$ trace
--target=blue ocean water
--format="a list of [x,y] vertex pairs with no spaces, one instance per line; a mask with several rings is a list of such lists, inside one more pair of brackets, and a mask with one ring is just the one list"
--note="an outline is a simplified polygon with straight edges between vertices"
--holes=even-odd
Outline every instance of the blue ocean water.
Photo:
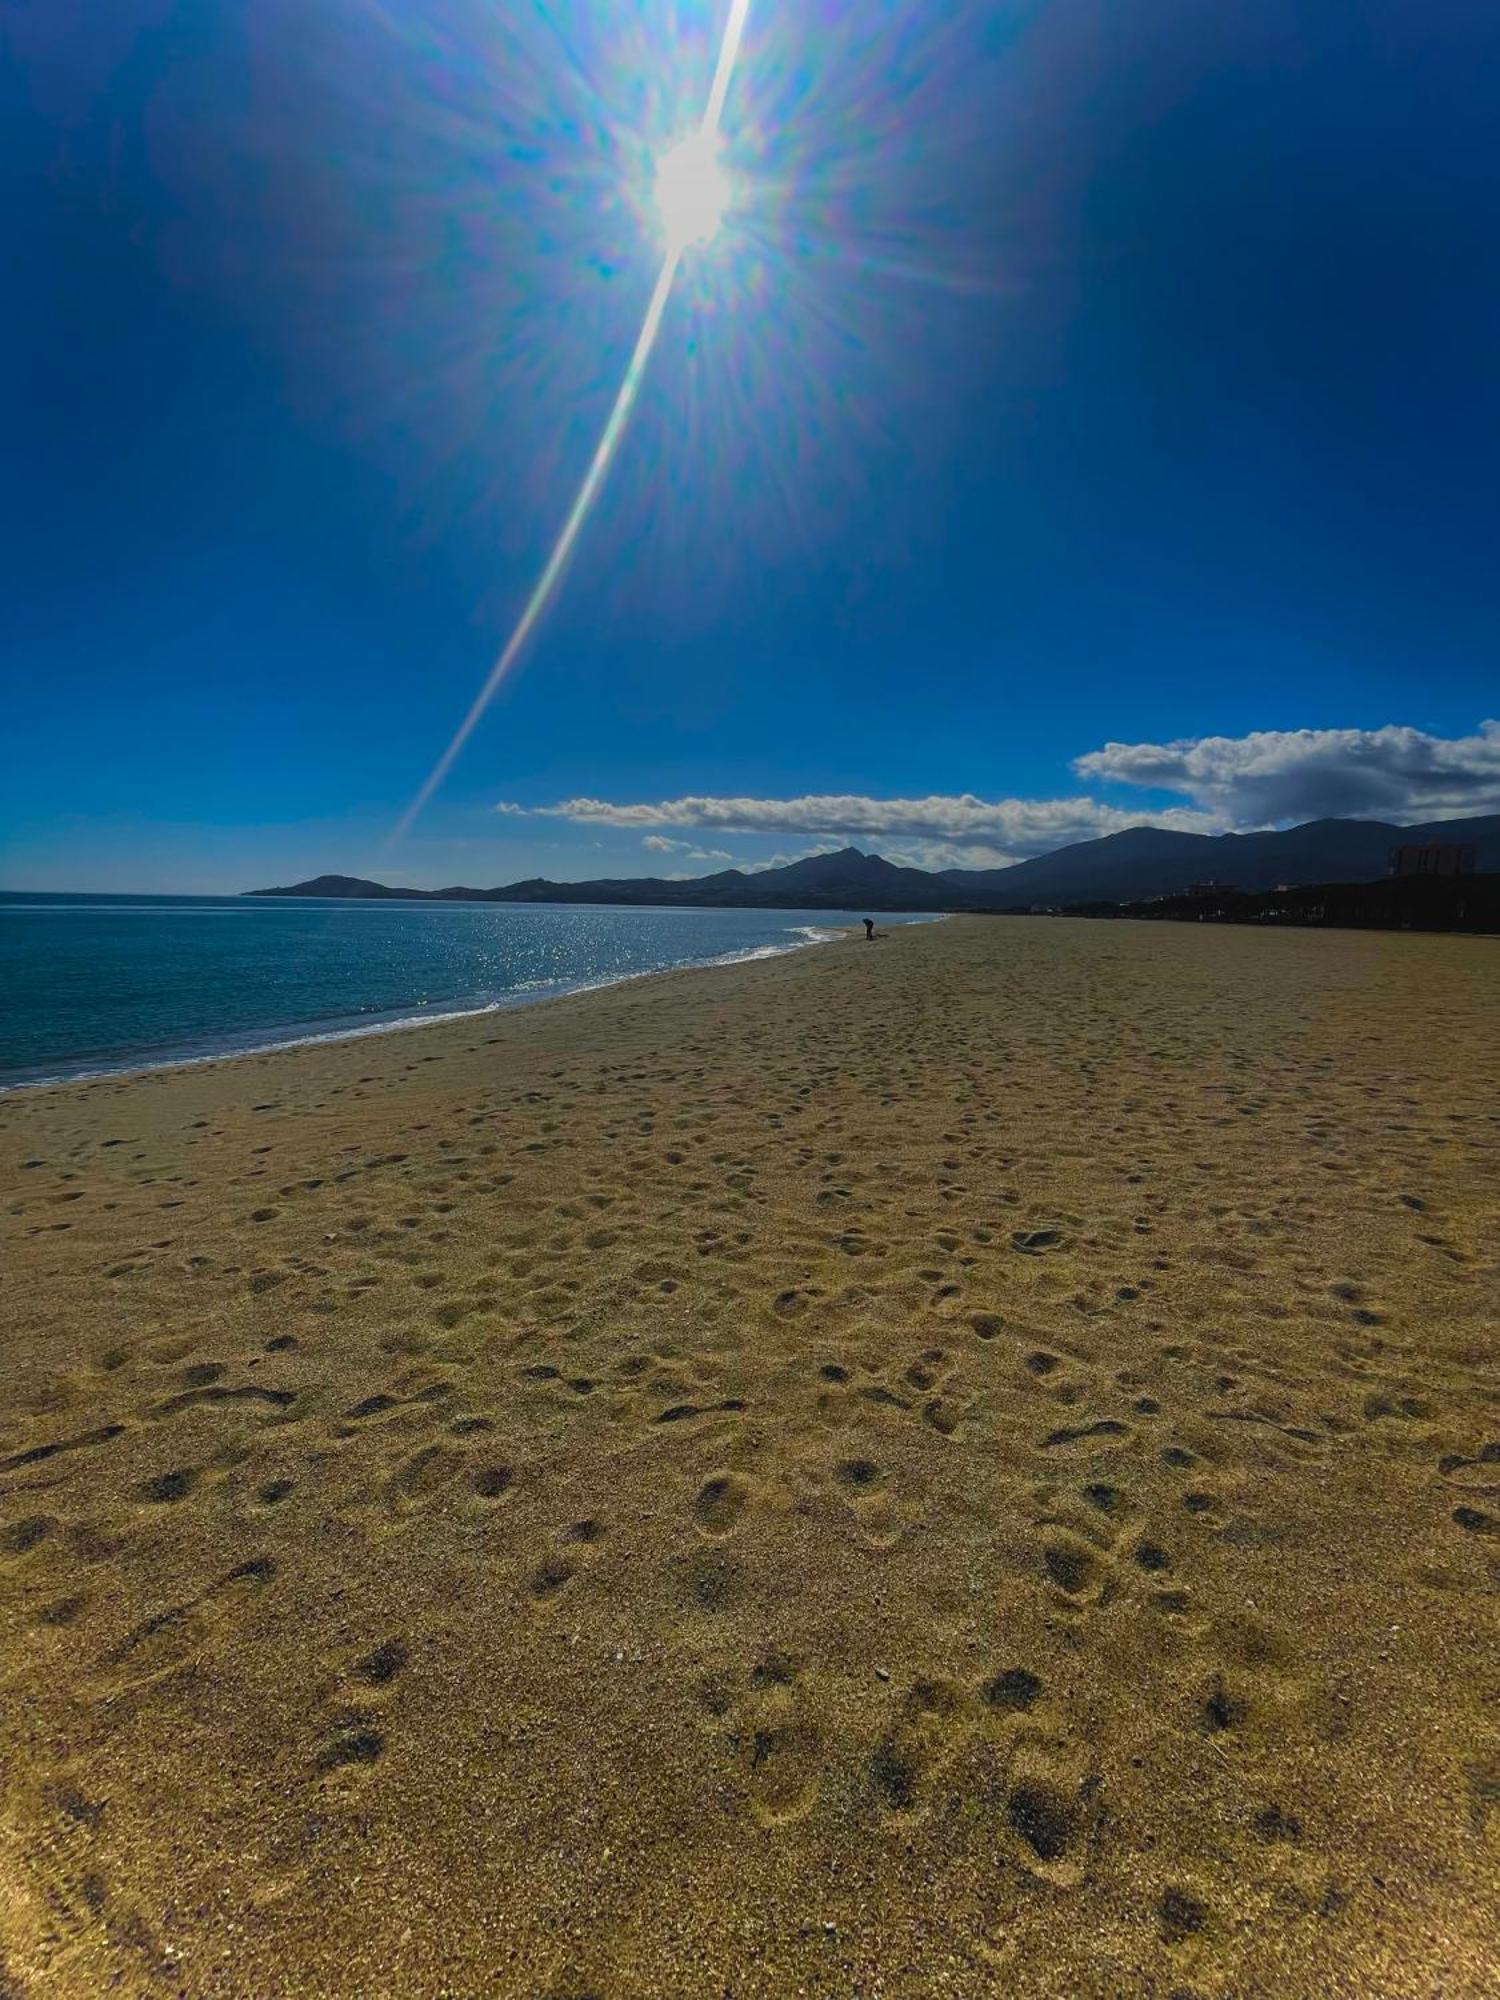
[[0,895],[0,1087],[205,1057],[529,1001],[667,968],[768,955],[809,945],[858,920],[859,913],[655,909],[204,897],[36,896]]

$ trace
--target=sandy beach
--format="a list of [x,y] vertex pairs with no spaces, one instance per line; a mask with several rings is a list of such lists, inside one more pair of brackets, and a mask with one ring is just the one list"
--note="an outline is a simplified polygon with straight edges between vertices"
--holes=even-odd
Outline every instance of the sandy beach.
[[613,2000],[806,1995],[1479,2000],[1500,1990],[1500,953],[1492,939],[966,918],[735,967],[675,973],[506,1015],[0,1099],[6,1323],[0,1380],[0,1623],[3,1651],[0,1991],[7,1995],[483,1995]]

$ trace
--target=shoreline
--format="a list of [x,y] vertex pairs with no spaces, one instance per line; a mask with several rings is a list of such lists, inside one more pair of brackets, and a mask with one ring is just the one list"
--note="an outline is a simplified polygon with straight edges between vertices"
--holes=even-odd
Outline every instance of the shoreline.
[[[230,1061],[304,1047],[336,1043],[518,1011],[522,1009],[680,971],[715,969],[789,955],[854,934],[845,926],[798,926],[798,943],[751,946],[714,957],[574,983],[559,983],[545,991],[517,990],[473,1006],[441,1004],[443,1010],[338,1026],[286,1023],[284,1029],[246,1030],[244,1035],[258,1037],[238,1045],[199,1050],[196,1044],[183,1044],[183,1052],[121,1057],[118,1061],[101,1060],[99,1065],[56,1074],[7,1077],[0,1072],[0,1100],[23,1091],[64,1087],[102,1079],[131,1077]],[[946,917],[937,915],[920,922],[942,923]]]
[[12,1728],[0,1774],[0,1964],[18,1992],[352,2000],[374,1991],[677,2000],[686,1992],[1081,2000],[1148,1991],[1409,2000],[1494,1989],[1500,1739],[1486,1688],[1500,1530],[1500,1280],[1491,1222],[1499,1191],[1500,1003],[1489,944],[1476,939],[983,918],[893,928],[883,943],[661,973],[488,1016],[9,1094],[0,1107],[8,1339],[0,1348],[0,1636]]

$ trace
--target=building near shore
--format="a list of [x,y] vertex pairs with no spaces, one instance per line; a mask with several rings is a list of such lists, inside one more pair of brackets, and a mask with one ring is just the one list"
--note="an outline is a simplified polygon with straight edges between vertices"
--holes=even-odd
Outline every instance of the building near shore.
[[1390,873],[1397,877],[1426,876],[1458,876],[1474,873],[1476,865],[1476,847],[1470,843],[1432,843],[1428,844],[1402,844],[1392,851]]

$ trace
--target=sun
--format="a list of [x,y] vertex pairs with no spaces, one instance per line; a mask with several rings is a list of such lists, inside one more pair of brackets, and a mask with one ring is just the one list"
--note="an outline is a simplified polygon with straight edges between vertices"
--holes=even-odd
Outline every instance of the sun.
[[717,134],[705,129],[689,134],[662,153],[656,163],[654,190],[656,211],[668,252],[674,256],[690,246],[706,246],[716,236],[730,202],[730,182],[719,155]]

